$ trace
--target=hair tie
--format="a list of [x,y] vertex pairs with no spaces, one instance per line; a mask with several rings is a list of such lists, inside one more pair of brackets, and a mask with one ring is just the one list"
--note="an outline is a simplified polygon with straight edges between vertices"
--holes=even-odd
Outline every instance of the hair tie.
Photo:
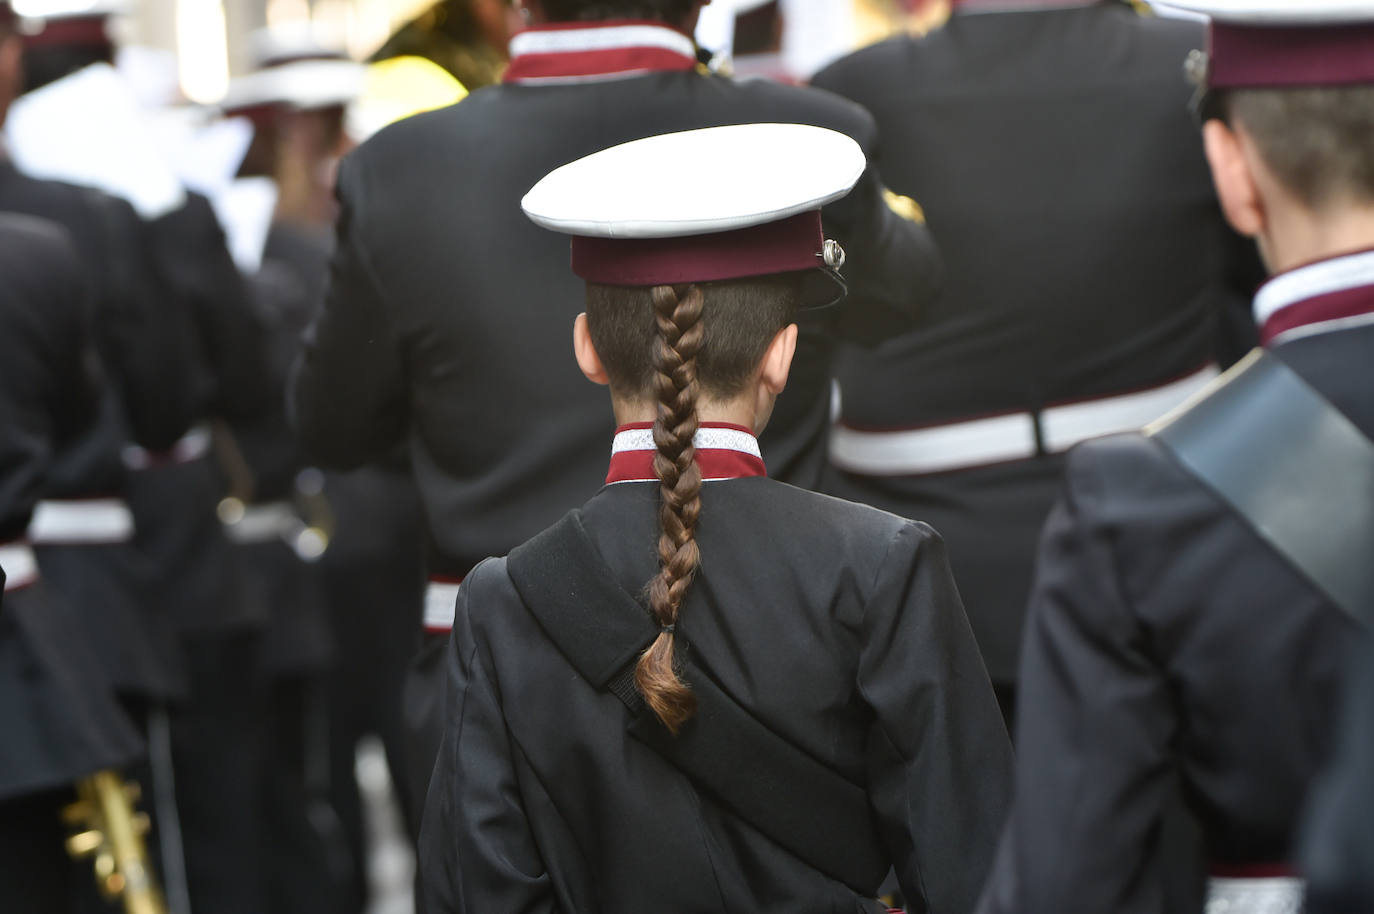
[[660,634],[666,634],[671,635],[675,634],[676,625],[674,623],[666,625],[660,627]]

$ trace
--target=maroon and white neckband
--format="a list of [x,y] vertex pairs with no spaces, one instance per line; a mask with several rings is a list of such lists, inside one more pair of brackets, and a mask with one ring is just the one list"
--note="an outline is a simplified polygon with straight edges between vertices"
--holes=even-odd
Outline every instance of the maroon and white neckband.
[[564,23],[535,26],[516,34],[509,43],[510,64],[503,78],[503,82],[533,85],[573,84],[629,77],[653,72],[693,70],[697,65],[696,48],[690,37],[662,23],[636,20],[614,20],[589,23]]
[[1336,257],[1303,266],[1274,276],[1259,291],[1254,302],[1254,317],[1260,329],[1261,343],[1266,346],[1300,337],[1366,325],[1374,322],[1374,250]]
[[[742,426],[725,423],[702,422],[694,436],[695,456],[704,482],[763,476],[767,475],[757,439],[750,430]],[[606,484],[658,481],[653,465],[657,449],[653,440],[652,423],[635,423],[621,426],[615,436]]]

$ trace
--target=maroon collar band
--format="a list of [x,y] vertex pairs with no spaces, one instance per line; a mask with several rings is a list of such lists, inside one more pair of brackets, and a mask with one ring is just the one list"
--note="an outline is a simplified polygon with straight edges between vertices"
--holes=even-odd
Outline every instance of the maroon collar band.
[[510,64],[503,78],[503,82],[530,84],[566,84],[632,76],[652,72],[693,70],[697,64],[694,43],[686,35],[662,23],[636,20],[614,20],[583,23],[563,23],[534,27],[517,34],[510,43]]

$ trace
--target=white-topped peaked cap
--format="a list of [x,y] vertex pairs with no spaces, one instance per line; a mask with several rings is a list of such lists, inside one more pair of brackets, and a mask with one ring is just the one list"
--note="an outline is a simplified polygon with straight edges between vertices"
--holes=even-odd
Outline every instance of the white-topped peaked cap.
[[1189,65],[1191,74],[1204,89],[1264,89],[1374,84],[1374,0],[1169,0],[1172,6],[1211,17],[1206,57],[1195,54]]
[[589,282],[626,286],[672,285],[804,271],[831,281],[804,286],[805,305],[834,304],[844,293],[838,273],[845,255],[837,243],[824,239],[819,208],[848,194],[863,173],[867,162],[859,145],[846,135],[823,128],[793,124],[767,123],[717,127],[649,137],[598,152],[556,169],[535,185],[522,201],[523,210],[539,226],[572,235],[572,270]]
[[763,224],[819,208],[848,194],[867,166],[861,147],[847,135],[823,128],[794,124],[769,123],[716,127],[650,137],[606,149],[560,167],[538,182],[526,195],[521,204],[528,217],[541,226],[567,234],[613,238],[660,238],[719,232]]
[[135,13],[137,6],[136,0],[10,0],[10,4],[15,14],[25,19],[46,20],[92,17],[109,17]]
[[343,47],[324,41],[309,23],[293,23],[286,26],[262,28],[251,34],[249,41],[254,71],[231,80],[226,94],[219,104],[223,110],[236,111],[260,106],[285,105],[304,110],[346,105],[362,93],[366,77],[366,66],[351,59]]
[[1216,21],[1262,25],[1269,24],[1310,25],[1336,24],[1374,21],[1374,3],[1369,0],[1167,0],[1167,6],[1206,15]]

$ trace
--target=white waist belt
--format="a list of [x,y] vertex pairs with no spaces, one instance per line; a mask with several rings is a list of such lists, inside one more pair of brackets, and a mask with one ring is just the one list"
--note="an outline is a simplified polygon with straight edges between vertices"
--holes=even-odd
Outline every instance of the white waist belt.
[[291,541],[305,526],[290,502],[281,501],[262,504],[244,504],[235,518],[223,523],[226,536],[233,542],[240,544],[255,544],[279,541]]
[[27,544],[12,543],[0,546],[0,566],[5,572],[4,592],[6,592],[28,586],[36,582],[38,577],[38,567],[34,553]]
[[192,427],[165,452],[151,452],[136,444],[127,444],[122,451],[123,462],[129,470],[142,470],[162,464],[177,464],[188,463],[205,456],[210,451],[212,440],[211,432],[208,426],[203,424]]
[[1224,878],[1214,877],[1209,880],[1207,901],[1205,909],[1206,914],[1302,914],[1304,904],[1305,888],[1303,880],[1289,877],[1261,878]]
[[456,610],[456,600],[461,584],[455,582],[430,580],[426,589],[423,622],[425,632],[436,633],[451,631],[454,622]]
[[120,498],[96,499],[43,500],[36,505],[27,533],[28,541],[38,545],[76,545],[122,543],[131,541],[135,534],[134,518],[126,503]]
[[1062,452],[1082,441],[1114,433],[1137,430],[1153,422],[1206,388],[1220,373],[1214,364],[1184,378],[1149,390],[1049,407],[1037,414],[1017,413],[910,430],[862,431],[839,424],[832,429],[829,460],[840,469],[863,475],[886,476],[926,474],[1031,458],[1037,454]]

